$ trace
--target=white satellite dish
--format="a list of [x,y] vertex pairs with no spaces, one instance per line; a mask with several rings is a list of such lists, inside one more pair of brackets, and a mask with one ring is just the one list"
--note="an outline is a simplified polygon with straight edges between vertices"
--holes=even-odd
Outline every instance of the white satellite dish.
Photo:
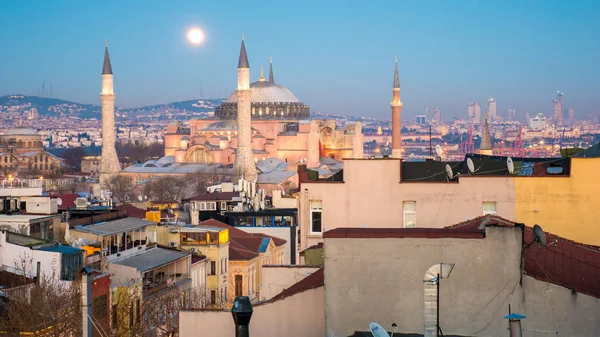
[[144,200],[143,199],[142,195],[140,195],[139,194],[138,199],[140,202]]
[[507,157],[507,168],[509,172],[509,174],[513,174],[514,172],[514,165],[513,161],[511,157]]
[[538,243],[538,244],[541,248],[545,248],[547,244],[547,241],[546,236],[543,230],[540,226],[536,224],[533,229],[534,241]]
[[445,167],[447,175],[450,180],[454,178],[453,170],[452,169],[449,164],[446,164]]
[[474,163],[471,158],[467,158],[466,163],[467,161],[467,166],[470,173],[474,173],[478,171],[479,169],[480,168],[475,169]]
[[60,206],[61,206],[63,202],[61,198],[57,198],[57,205]]
[[380,325],[378,323],[372,322],[370,324],[370,330],[373,336],[376,337],[389,337],[389,335],[387,331]]
[[435,148],[437,156],[440,157],[441,157],[443,153],[442,151],[442,147],[438,144]]

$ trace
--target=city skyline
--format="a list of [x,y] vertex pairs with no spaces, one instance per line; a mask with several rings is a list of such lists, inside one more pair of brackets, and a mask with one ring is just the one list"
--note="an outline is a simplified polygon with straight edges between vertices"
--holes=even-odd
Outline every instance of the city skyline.
[[[181,2],[175,7],[152,1],[145,18],[130,19],[141,3],[68,6],[69,2],[57,4],[38,4],[31,9],[13,2],[7,4],[0,24],[5,32],[10,27],[20,27],[5,44],[7,52],[0,55],[0,73],[5,74],[0,83],[7,93],[34,95],[42,81],[53,90],[53,96],[81,103],[99,104],[97,80],[100,74],[101,53],[105,39],[109,41],[116,78],[117,106],[132,107],[199,98],[202,90],[205,97],[224,98],[235,89],[227,79],[231,76],[241,33],[246,35],[252,81],[258,80],[260,66],[267,67],[271,55],[278,81],[292,90],[315,111],[389,119],[389,90],[394,57],[398,55],[405,119],[424,112],[426,104],[440,107],[445,120],[466,117],[468,104],[474,99],[481,103],[493,96],[498,102],[498,115],[505,115],[509,108],[515,108],[517,119],[522,119],[525,113],[551,115],[556,89],[565,92],[564,111],[572,107],[579,118],[600,107],[593,91],[593,81],[600,73],[592,62],[599,53],[598,47],[587,43],[598,30],[590,9],[597,4],[546,2],[530,2],[509,13],[510,2],[496,4],[468,3],[457,6],[441,3],[404,4],[388,3],[375,8],[357,3],[295,6],[259,3],[241,14],[234,11],[224,13],[226,8]],[[185,40],[185,31],[192,26],[202,27],[207,38],[203,45],[192,47]],[[464,21],[464,17],[487,17],[484,25]],[[546,53],[554,41],[560,41],[563,47]],[[393,20],[393,12],[399,13],[399,20]],[[35,23],[22,26],[25,19]],[[542,7],[544,15],[535,15]],[[389,17],[390,21],[381,21],[380,17]],[[479,47],[466,50],[475,43]],[[112,25],[105,25],[108,17]]]

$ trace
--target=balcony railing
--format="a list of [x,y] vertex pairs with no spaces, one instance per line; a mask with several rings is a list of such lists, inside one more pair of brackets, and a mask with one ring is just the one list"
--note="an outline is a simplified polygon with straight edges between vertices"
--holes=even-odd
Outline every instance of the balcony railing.
[[187,283],[187,281],[191,282],[191,280],[188,273],[178,273],[167,276],[154,280],[144,279],[143,291],[142,293],[144,297],[157,294],[161,292],[170,287],[183,285]]

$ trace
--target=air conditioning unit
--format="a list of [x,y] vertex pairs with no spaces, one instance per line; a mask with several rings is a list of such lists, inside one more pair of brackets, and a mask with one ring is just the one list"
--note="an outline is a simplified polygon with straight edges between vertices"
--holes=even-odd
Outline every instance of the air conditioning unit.
[[177,233],[177,228],[172,228],[168,231],[170,231],[170,233]]
[[88,203],[86,198],[76,198],[75,203],[76,208],[80,209],[85,208],[87,208]]
[[177,247],[177,242],[170,242],[170,247]]

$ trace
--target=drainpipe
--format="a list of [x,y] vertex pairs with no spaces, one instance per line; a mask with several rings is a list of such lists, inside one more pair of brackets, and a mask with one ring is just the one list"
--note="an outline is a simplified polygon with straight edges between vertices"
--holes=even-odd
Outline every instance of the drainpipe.
[[36,281],[35,279],[36,285],[38,285],[39,287],[41,275],[41,263],[42,262],[38,261],[36,267]]
[[521,319],[525,319],[527,317],[526,316],[515,313],[508,314],[510,315],[504,317],[505,319],[509,319],[509,325],[510,337],[522,337]]
[[92,282],[92,270],[89,266],[82,269],[81,295],[82,305],[82,337],[92,337],[92,305],[91,296],[92,292],[91,288]]
[[251,303],[248,296],[237,296],[234,302],[231,310],[232,314],[235,324],[235,337],[249,337],[249,325],[250,321],[253,311]]

